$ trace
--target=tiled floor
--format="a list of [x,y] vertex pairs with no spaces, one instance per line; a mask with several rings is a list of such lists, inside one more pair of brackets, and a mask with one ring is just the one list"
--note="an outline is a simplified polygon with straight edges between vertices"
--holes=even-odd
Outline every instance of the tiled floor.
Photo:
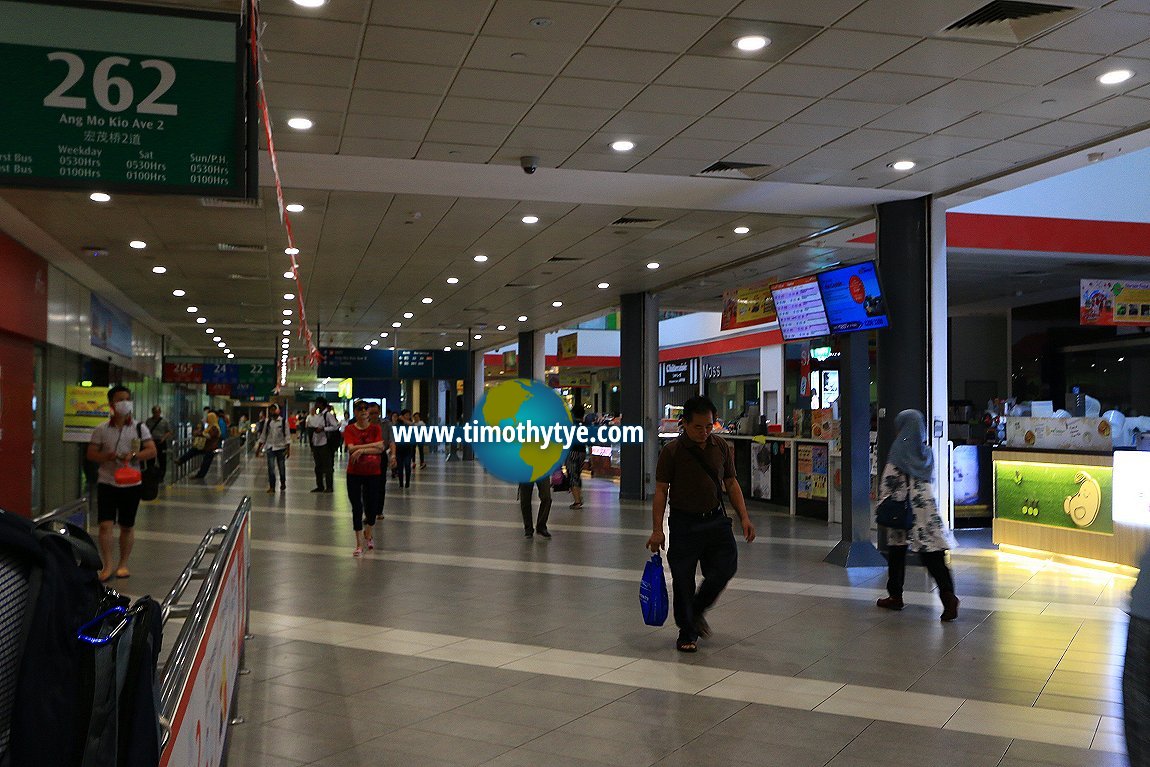
[[652,629],[641,622],[636,596],[650,511],[646,504],[619,502],[614,483],[586,480],[586,509],[570,511],[568,494],[557,494],[549,539],[523,539],[514,489],[486,477],[475,463],[445,463],[433,456],[406,491],[389,482],[386,519],[376,531],[382,549],[355,560],[348,505],[339,476],[335,495],[313,495],[310,458],[292,459],[288,492],[266,496],[263,461],[252,461],[229,487],[177,486],[141,512],[131,591],[164,593],[205,529],[227,519],[244,493],[253,496],[253,632],[238,704],[247,722],[231,730],[230,767],[397,765],[573,766],[706,764],[859,767],[866,765],[1123,765],[1120,674],[1130,579],[996,554],[985,546],[985,534],[966,534],[953,562],[962,608],[958,622],[942,625],[924,572],[908,573],[908,609],[894,614],[873,607],[886,579],[882,570],[844,570],[821,562],[838,535],[838,528],[751,508],[761,535],[753,545],[740,544],[740,572],[709,617],[715,635],[692,657],[674,652],[674,626]]

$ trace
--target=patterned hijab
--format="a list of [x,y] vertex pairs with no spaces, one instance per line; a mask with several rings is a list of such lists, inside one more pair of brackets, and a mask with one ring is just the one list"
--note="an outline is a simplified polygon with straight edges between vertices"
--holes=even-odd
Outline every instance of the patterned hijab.
[[934,456],[928,444],[925,420],[921,412],[911,409],[900,412],[896,419],[897,435],[890,449],[887,461],[903,472],[921,481],[932,481],[934,472]]

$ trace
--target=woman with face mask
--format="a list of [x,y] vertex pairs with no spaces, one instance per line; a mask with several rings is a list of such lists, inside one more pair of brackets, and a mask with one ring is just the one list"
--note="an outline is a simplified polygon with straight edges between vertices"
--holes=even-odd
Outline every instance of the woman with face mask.
[[274,494],[276,481],[276,468],[278,467],[281,492],[286,490],[285,462],[290,456],[290,439],[288,425],[277,404],[272,404],[268,410],[266,417],[261,420],[256,449],[257,458],[261,452],[266,450],[269,487],[267,493]]

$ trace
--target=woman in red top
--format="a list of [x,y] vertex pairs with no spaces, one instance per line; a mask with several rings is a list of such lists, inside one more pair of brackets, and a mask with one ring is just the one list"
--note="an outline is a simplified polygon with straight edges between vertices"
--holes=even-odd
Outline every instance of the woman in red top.
[[349,455],[347,474],[347,492],[352,507],[356,546],[352,556],[360,557],[363,553],[363,545],[369,550],[375,549],[373,533],[382,485],[381,456],[383,449],[383,434],[380,425],[369,422],[368,403],[358,399],[353,405],[355,420],[344,429],[343,441]]

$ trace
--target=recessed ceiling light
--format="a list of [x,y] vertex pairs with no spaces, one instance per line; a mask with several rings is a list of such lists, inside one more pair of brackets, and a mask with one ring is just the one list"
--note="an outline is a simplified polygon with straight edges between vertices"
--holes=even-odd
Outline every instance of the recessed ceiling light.
[[601,282],[596,286],[600,289],[608,289],[610,286],[610,284],[606,282]]
[[196,320],[197,324],[206,324],[207,322],[206,318],[200,317],[199,316]]
[[225,348],[224,351],[225,354],[231,354],[231,350],[229,348]]
[[660,264],[657,262],[650,262],[646,264],[646,268],[653,270],[660,268]]
[[225,343],[222,341],[221,341],[217,343],[217,346],[220,348],[224,348],[226,347],[226,343]]
[[889,167],[897,171],[907,171],[912,169],[916,166],[915,162],[908,160],[900,160],[890,164]]
[[410,312],[405,312],[402,316],[406,319],[413,319],[414,317],[414,313]]
[[284,316],[290,316],[294,313],[292,309],[283,309],[282,312]]
[[228,359],[234,359],[235,357],[236,356],[232,353],[228,353],[227,356]]
[[1118,84],[1126,81],[1130,79],[1134,76],[1134,72],[1126,69],[1120,69],[1108,72],[1102,75],[1098,79],[1099,82],[1106,85]]
[[296,130],[302,131],[311,129],[314,124],[312,120],[304,117],[296,117],[288,120],[287,122],[288,126]]
[[539,221],[539,217],[534,215],[528,215],[522,217],[521,221],[525,224],[534,224]]
[[737,226],[733,231],[737,234],[741,235],[746,234],[750,232],[750,228],[746,226]]
[[762,50],[771,44],[770,38],[759,35],[751,35],[738,38],[733,41],[733,45],[739,50],[745,52],[754,52]]
[[380,334],[380,338],[384,338],[388,337],[389,334],[386,332],[381,332]]
[[198,307],[194,306],[188,306],[185,310],[189,313],[195,314],[194,313],[198,312]]
[[425,304],[429,304],[433,303],[433,299],[430,297],[425,297],[421,299],[421,303]]
[[296,203],[292,203],[285,206],[286,212],[295,213],[299,213],[304,211],[306,207],[301,204]]
[[442,350],[446,352],[451,350],[452,349],[448,346],[444,346]]
[[525,315],[521,315],[516,319],[520,322],[526,322],[529,318]]
[[129,244],[131,248],[136,249],[143,249],[147,247],[146,241],[138,240],[132,240]]
[[292,321],[289,319],[284,319],[282,322],[283,325],[291,325]]
[[611,149],[618,152],[628,152],[634,149],[635,145],[634,142],[627,140],[618,140],[610,144]]
[[451,277],[447,278],[447,283],[452,285],[457,284],[459,283],[459,279],[455,277]]
[[395,346],[393,345],[394,346],[390,346],[389,349],[390,350],[394,351],[395,350]]
[[285,293],[283,296],[284,300],[292,300],[296,298],[295,294],[291,293]]
[[370,343],[371,346],[375,346],[378,345],[379,341],[378,339],[373,339]]
[[167,268],[161,265],[157,265],[152,267],[152,272],[155,274],[163,274],[167,272]]
[[299,249],[295,247],[289,247],[284,250],[285,255],[294,256],[300,253]]
[[392,327],[395,328],[399,328],[402,326],[402,322],[396,321],[392,323]]
[[283,275],[285,279],[293,279],[294,275],[292,271],[286,271]]
[[370,350],[370,345],[366,345],[362,348],[365,350]]
[[214,328],[205,328],[205,333],[210,335],[216,332]]
[[101,203],[109,202],[111,200],[111,196],[109,194],[101,192],[94,192],[90,194],[90,200]]
[[473,257],[473,261],[480,263],[484,263],[488,261],[488,256],[480,254]]
[[456,344],[457,347],[461,347],[464,346],[464,342],[462,341],[457,341]]
[[223,339],[220,338],[222,337],[216,336],[211,339],[215,342],[219,342]]
[[281,333],[285,336],[290,336],[290,332],[289,330],[285,330]]
[[498,331],[504,331],[508,328],[507,327],[506,325],[498,325],[497,328]]
[[326,4],[327,0],[293,0],[294,3],[302,7],[309,8],[319,8]]
[[177,289],[172,291],[172,295],[176,297],[182,297],[186,295],[185,291],[181,289]]
[[551,303],[554,308],[558,308],[563,306],[563,302],[558,300]]
[[475,334],[473,337],[474,340],[480,340],[482,339],[482,335],[480,334]]

